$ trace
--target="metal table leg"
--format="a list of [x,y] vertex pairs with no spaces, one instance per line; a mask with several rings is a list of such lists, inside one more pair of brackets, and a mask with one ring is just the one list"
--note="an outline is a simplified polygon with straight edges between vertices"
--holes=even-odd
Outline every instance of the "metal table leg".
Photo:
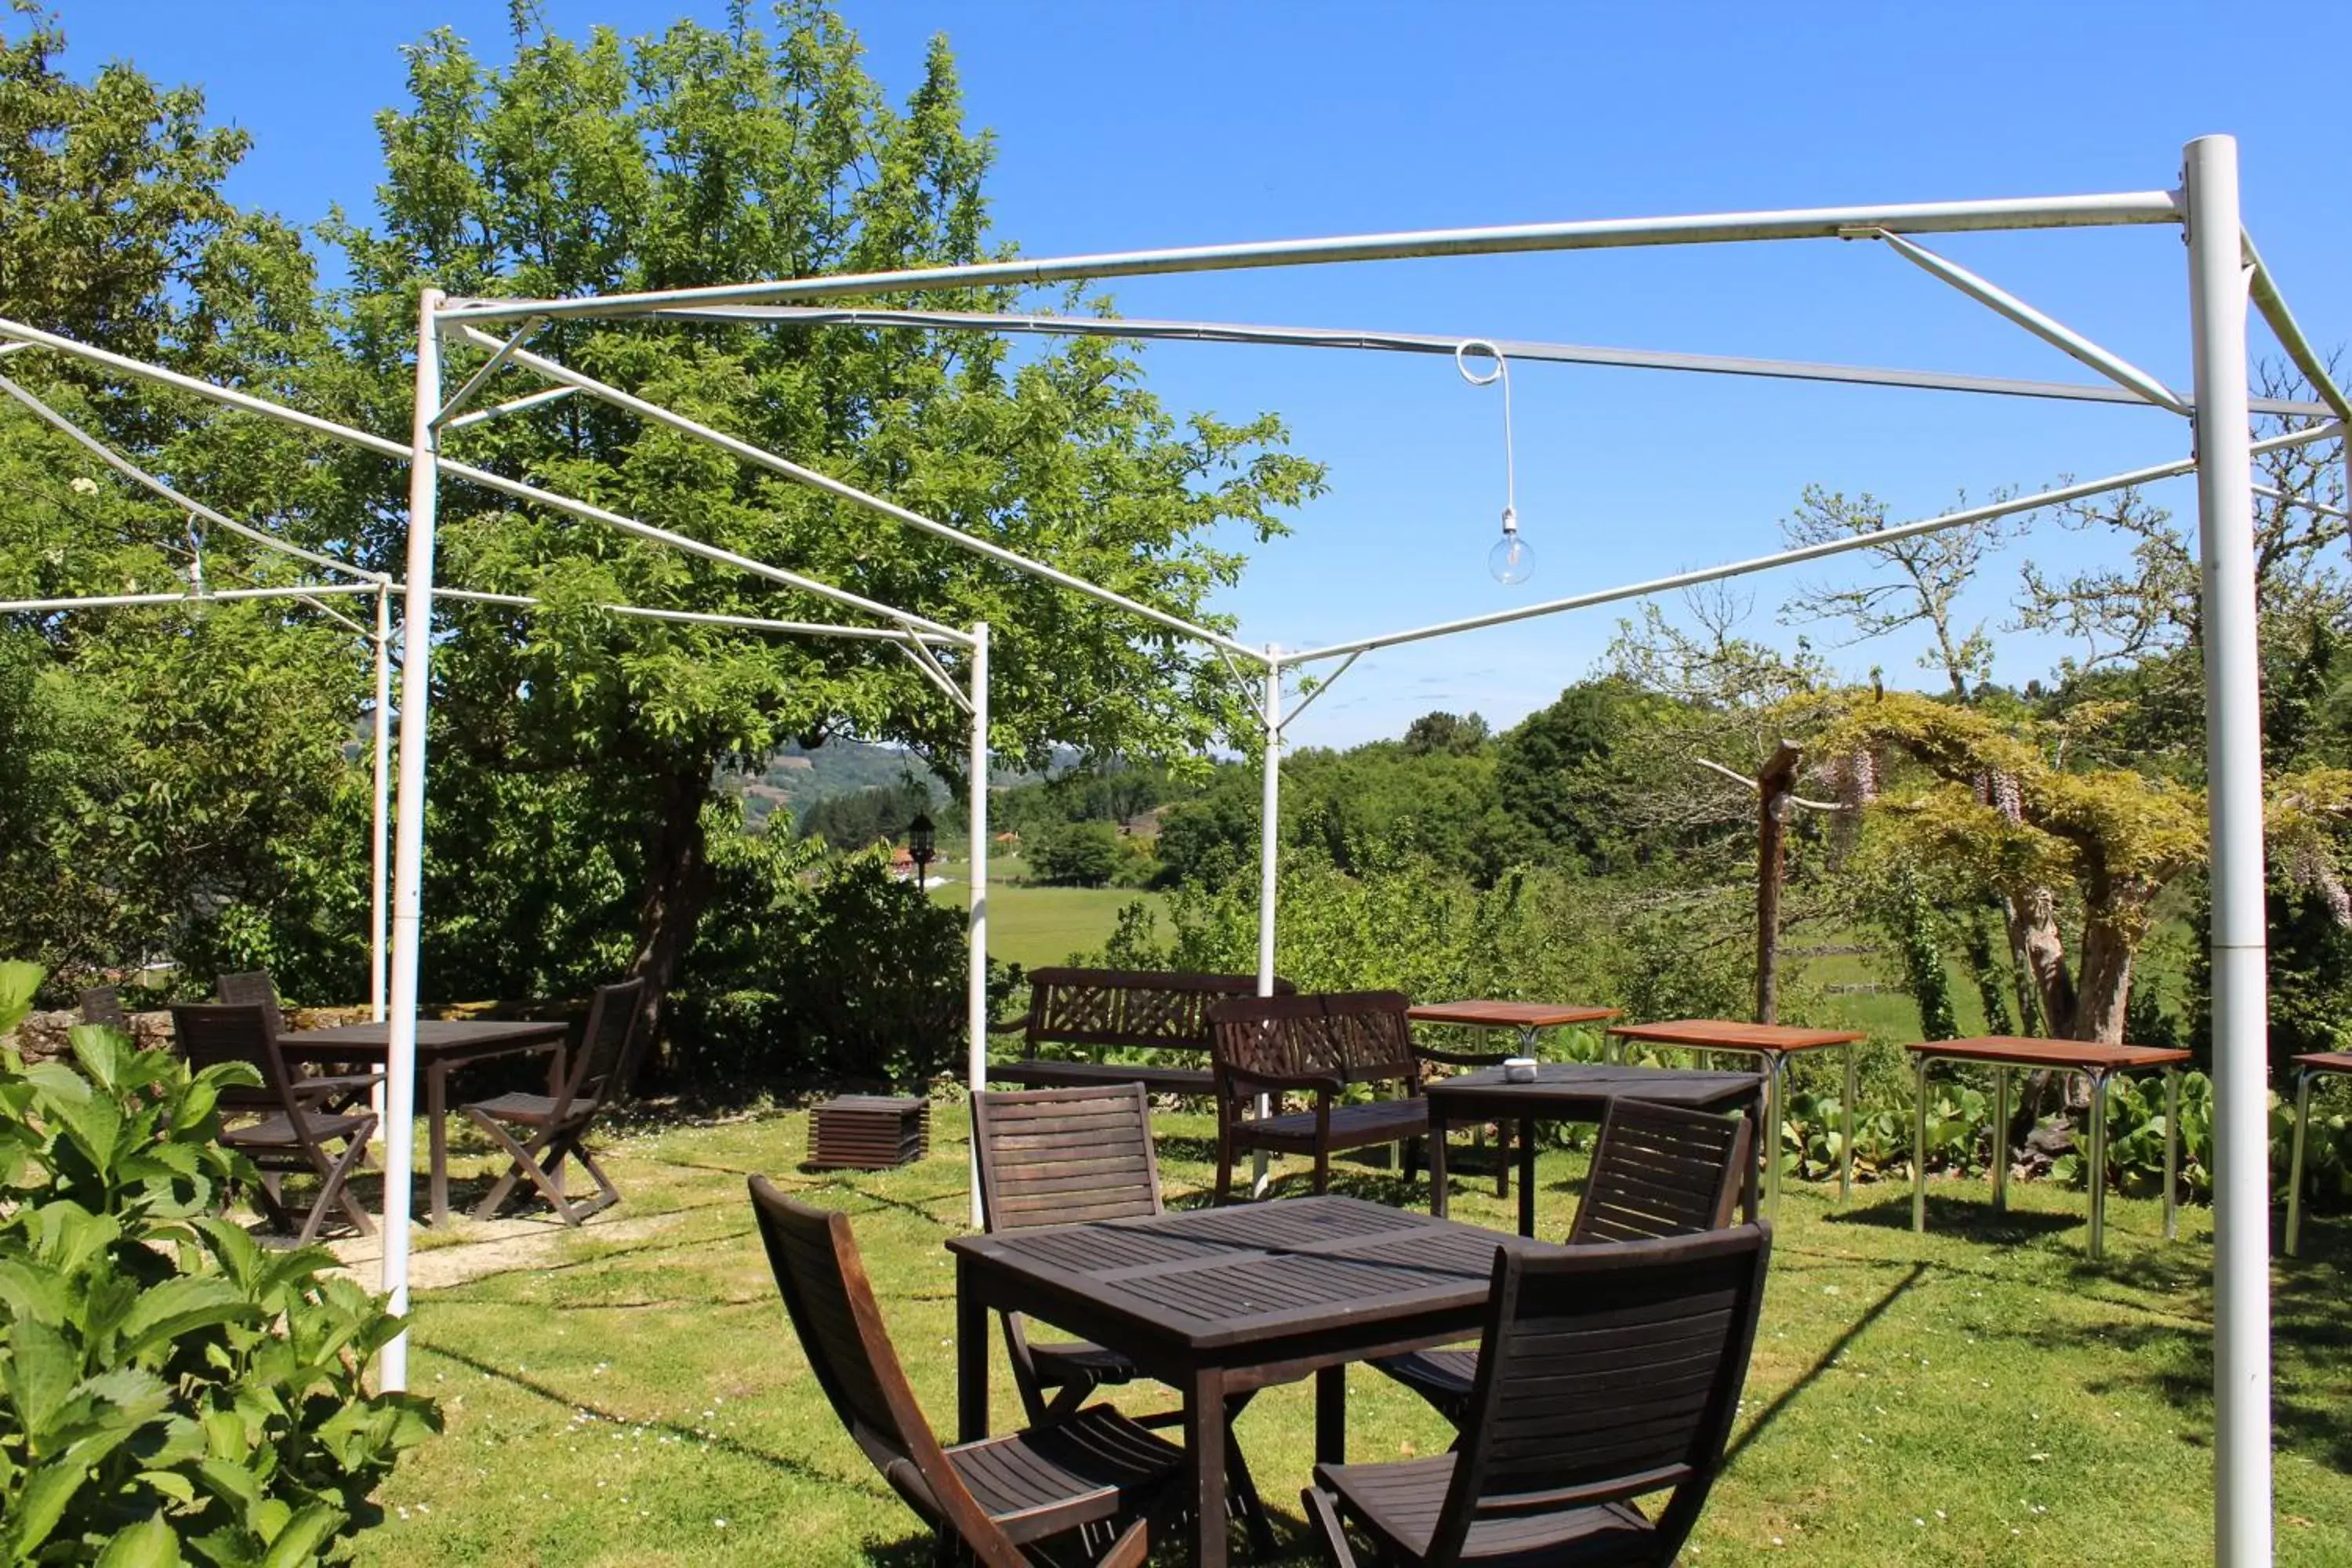
[[1925,1234],[1925,1215],[1924,1160],[1925,1155],[1927,1077],[1929,1058],[1923,1054],[1917,1060],[1916,1076],[1913,1155],[1913,1227],[1916,1233]]
[[2006,1189],[2010,1161],[2008,1122],[2010,1119],[2009,1070],[2008,1066],[1997,1064],[1994,1068],[1996,1086],[1995,1112],[1991,1130],[1993,1206],[1997,1213],[2006,1213]]
[[1765,1060],[1769,1089],[1767,1125],[1763,1128],[1766,1170],[1768,1218],[1778,1225],[1781,1180],[1780,1131],[1786,1110],[1786,1052],[1767,1051],[1757,1053]]
[[2179,1082],[2177,1069],[2168,1068],[2165,1071],[2165,1103],[2166,1134],[2164,1176],[2164,1237],[2168,1242],[2178,1238],[2177,1203],[2179,1142],[2178,1118],[2179,1110]]
[[2298,1074],[2295,1097],[2295,1117],[2293,1135],[2284,1251],[2290,1257],[2299,1256],[2300,1216],[2307,1131],[2312,1088],[2317,1073],[2305,1068]]
[[1535,1235],[1536,1185],[1536,1122],[1532,1118],[1520,1120],[1517,1154],[1520,1176],[1520,1189],[1518,1200],[1518,1227],[1520,1236],[1531,1237]]
[[1839,1200],[1841,1206],[1851,1202],[1855,1121],[1855,1107],[1858,1095],[1858,1070],[1855,1041],[1844,1045],[1845,1068],[1843,1106],[1843,1138]]
[[2095,1262],[2104,1257],[2104,1212],[2105,1189],[2106,1127],[2106,1075],[2095,1070],[2084,1073],[2090,1085],[2091,1142],[2088,1177],[2090,1183],[2088,1257]]

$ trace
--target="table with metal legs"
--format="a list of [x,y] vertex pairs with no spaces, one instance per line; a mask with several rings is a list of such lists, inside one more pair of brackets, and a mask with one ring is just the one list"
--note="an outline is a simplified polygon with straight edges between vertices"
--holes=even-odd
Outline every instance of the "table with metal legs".
[[1928,1069],[1936,1060],[1991,1065],[1995,1074],[1993,1199],[1996,1211],[2005,1210],[2008,1167],[2009,1074],[2013,1069],[2060,1072],[2083,1077],[2089,1089],[2088,1256],[2095,1260],[2103,1258],[2107,1135],[2107,1086],[2116,1073],[2161,1069],[2165,1077],[2164,1237],[2168,1241],[2177,1237],[2179,1068],[2191,1059],[2187,1050],[2078,1041],[2002,1037],[1983,1037],[1912,1044],[1916,1078],[1913,1136],[1913,1229],[1924,1234],[1926,1211],[1924,1175]]
[[[1407,1012],[1411,1022],[1516,1032],[1518,1057],[1538,1058],[1541,1035],[1548,1029],[1605,1022],[1619,1016],[1620,1009],[1595,1005],[1484,999],[1469,999],[1414,1005]],[[1504,1051],[1459,1051],[1415,1044],[1415,1055],[1423,1061],[1458,1068],[1484,1068],[1500,1066],[1511,1053]],[[1497,1122],[1496,1196],[1508,1196],[1512,1129],[1507,1121]]]
[[1785,1117],[1788,1060],[1793,1054],[1843,1046],[1845,1066],[1839,1199],[1843,1203],[1851,1197],[1855,1099],[1859,1089],[1854,1045],[1865,1037],[1859,1031],[1813,1029],[1715,1019],[1685,1019],[1658,1023],[1612,1026],[1607,1034],[1618,1042],[1617,1059],[1622,1060],[1624,1042],[1754,1057],[1763,1065],[1766,1079],[1766,1109],[1759,1145],[1765,1170],[1767,1215],[1777,1221],[1780,1180],[1779,1134]]
[[2284,1249],[2287,1256],[2299,1256],[2302,1196],[2312,1089],[2317,1079],[2330,1075],[2352,1075],[2352,1052],[2323,1052],[2300,1055],[2293,1059],[2297,1071],[2287,1214]]

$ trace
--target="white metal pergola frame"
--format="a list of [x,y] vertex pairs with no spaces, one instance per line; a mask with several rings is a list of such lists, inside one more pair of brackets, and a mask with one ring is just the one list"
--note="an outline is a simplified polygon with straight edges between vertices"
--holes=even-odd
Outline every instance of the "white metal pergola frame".
[[[562,300],[425,299],[421,312],[409,613],[430,581],[434,409],[439,403],[438,337],[445,332],[494,353],[465,390],[475,391],[500,363],[538,371],[562,387],[607,398],[772,469],[1001,560],[1010,553],[525,353],[520,342],[548,321],[593,317],[979,328],[1452,353],[1460,340],[1191,322],[1108,322],[931,311],[844,310],[826,302],[968,286],[1044,285],[1179,272],[1627,247],[1830,238],[1876,242],[2104,376],[2105,387],[1549,345],[1497,344],[1506,356],[2020,395],[2144,403],[2190,421],[2192,458],[1816,545],[1622,586],[1304,650],[1246,649],[1223,635],[1128,602],[1124,606],[1263,667],[1264,794],[1259,960],[1261,989],[1272,982],[1279,753],[1283,729],[1312,696],[1283,713],[1283,671],[1384,647],[1760,571],[2192,472],[2198,480],[2206,669],[2216,1114],[2216,1558],[2230,1565],[2268,1563],[2272,1544],[2263,807],[2252,524],[2253,413],[2333,418],[2262,443],[2280,447],[2342,438],[2352,407],[2293,315],[2242,223],[2235,140],[2214,135],[2186,145],[2180,188],[2072,196],[1590,221],[1248,243],[965,265]],[[1908,236],[2113,226],[2179,225],[2188,239],[2194,386],[2185,395]],[[984,1084],[985,726],[975,726],[973,784],[971,1077]],[[2251,401],[2246,383],[2249,299],[2321,398],[2317,405]],[[396,899],[411,953],[406,991],[395,966],[395,1026],[413,996],[414,847],[404,837]],[[1119,604],[1107,590],[1045,570],[1065,586]]]
[[[362,580],[349,583],[0,602],[0,613],[39,613],[257,599],[298,599],[370,637],[376,657],[372,1012],[388,1026],[387,1073],[378,1095],[387,1172],[413,1165],[417,944],[425,795],[424,756],[434,599],[527,609],[540,605],[531,595],[435,586],[431,570],[431,510],[412,521],[409,560],[418,559],[417,534],[424,534],[425,576],[411,586],[298,546],[220,513],[137,466],[17,384],[0,376],[0,390],[124,478],[199,517],[274,552]],[[550,490],[438,457],[437,430],[462,426],[547,401],[545,393],[460,416],[463,397],[487,379],[493,362],[445,409],[425,402],[415,424],[431,440],[425,494],[436,494],[439,473],[469,480],[509,499],[552,509],[709,560],[885,621],[879,627],[607,604],[595,607],[624,618],[726,627],[787,636],[884,641],[896,646],[922,678],[973,719],[975,757],[985,760],[988,629],[984,624],[963,631]],[[37,348],[311,432],[402,463],[411,463],[416,447],[11,321],[0,318],[0,358]],[[383,1187],[382,1282],[396,1315],[408,1311],[411,1184],[387,1180]],[[388,823],[393,593],[403,595],[403,670],[396,825]],[[377,624],[373,633],[326,606],[323,597],[362,593],[377,596]],[[378,1370],[386,1388],[406,1386],[405,1332],[386,1346]],[[968,691],[960,688],[936,654],[941,647],[966,650]],[[984,1029],[984,927],[975,921],[975,994],[983,998],[976,1026]],[[985,837],[984,766],[973,791]],[[420,363],[420,379],[438,367],[430,357]]]
[[[1412,641],[1573,610],[1801,562],[2191,472],[2198,476],[2208,712],[2216,1124],[2216,1561],[2237,1566],[2271,1559],[2263,847],[2252,544],[2252,413],[2333,418],[2259,444],[2273,447],[2341,439],[2352,411],[2262,264],[2241,222],[2235,141],[2217,135],[2189,143],[2179,191],[1591,221],[1150,250],[560,300],[448,299],[430,289],[420,299],[415,416],[406,446],[27,330],[0,323],[0,338],[44,344],[362,446],[412,465],[398,798],[392,900],[390,1170],[410,1158],[425,728],[437,487],[443,474],[645,537],[870,614],[897,626],[919,665],[932,646],[965,647],[972,726],[970,1008],[971,1087],[985,1084],[987,627],[961,631],[528,484],[440,457],[441,432],[568,394],[597,396],[777,473],[1131,613],[1263,668],[1264,796],[1259,965],[1262,989],[1272,984],[1281,734],[1314,693],[1283,712],[1284,671]],[[1406,258],[1806,238],[1876,242],[2087,365],[2107,386],[1501,342],[1504,356],[2011,395],[2147,404],[2190,420],[2195,457],[1844,539],[1559,599],[1303,650],[1261,649],[1037,563],[542,359],[521,346],[543,321],[588,317],[1041,330],[1418,352],[1454,352],[1460,341],[1210,323],[1141,323],[821,309],[810,303],[964,286],[1048,284],[1155,274]],[[1981,278],[1919,246],[1910,235],[2112,226],[2179,225],[2188,236],[2194,387],[2185,395]],[[2246,331],[2249,298],[2322,398],[2318,405],[2249,400]],[[406,1185],[386,1183],[385,1279],[396,1310],[406,1310]],[[550,389],[476,413],[465,405],[506,365],[544,376]],[[491,351],[453,397],[443,397],[441,351],[445,337]],[[404,1384],[405,1338],[385,1351],[385,1384]]]

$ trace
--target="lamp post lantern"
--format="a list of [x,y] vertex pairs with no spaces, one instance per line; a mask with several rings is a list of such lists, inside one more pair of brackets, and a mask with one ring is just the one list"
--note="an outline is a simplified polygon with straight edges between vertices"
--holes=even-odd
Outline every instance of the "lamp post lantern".
[[927,866],[935,858],[934,826],[926,813],[919,813],[908,827],[908,854],[915,867],[915,882],[919,889],[927,887]]

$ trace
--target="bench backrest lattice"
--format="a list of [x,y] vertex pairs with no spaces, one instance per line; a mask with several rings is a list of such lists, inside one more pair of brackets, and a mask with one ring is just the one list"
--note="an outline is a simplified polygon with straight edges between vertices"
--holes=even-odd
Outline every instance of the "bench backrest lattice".
[[[1208,1094],[1213,1081],[1206,1059],[1210,1045],[1209,1011],[1216,1003],[1256,994],[1255,976],[1051,967],[1030,971],[1031,1004],[1025,1014],[995,1026],[999,1033],[1021,1033],[1022,1059],[992,1066],[991,1080],[1042,1087],[1071,1087],[1137,1080],[1158,1091]],[[1198,1066],[1176,1065],[1160,1058],[1145,1062],[1105,1062],[1101,1057],[1108,1050],[1183,1052],[1200,1058]],[[1047,1047],[1091,1053],[1093,1060],[1045,1057]],[[1277,996],[1296,993],[1290,982],[1276,980]]]

